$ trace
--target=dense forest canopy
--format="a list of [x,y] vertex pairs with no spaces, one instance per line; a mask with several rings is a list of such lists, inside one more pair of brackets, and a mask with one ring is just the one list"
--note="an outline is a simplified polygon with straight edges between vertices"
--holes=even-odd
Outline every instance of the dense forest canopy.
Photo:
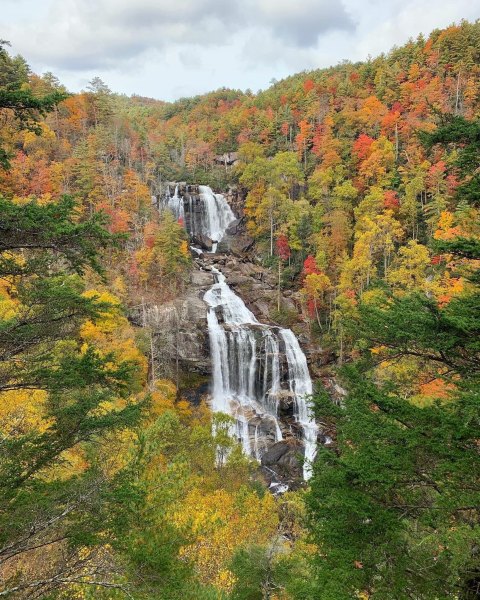
[[[53,74],[35,75],[22,57],[12,57],[3,41],[0,53],[0,598],[243,599],[472,599],[480,597],[480,508],[479,415],[480,319],[479,277],[480,245],[480,22],[462,22],[363,62],[296,74],[257,94],[225,89],[171,103],[114,93],[97,77],[84,92],[71,95]],[[229,434],[229,419],[186,401],[170,371],[155,370],[151,331],[132,320],[132,309],[172,301],[188,287],[192,261],[185,227],[151,201],[164,193],[166,182],[206,183],[217,191],[236,189],[243,204],[245,227],[252,241],[251,260],[278,275],[278,302],[272,318],[279,325],[307,327],[309,343],[333,357],[325,371],[346,394],[333,401],[318,378],[315,396],[317,420],[334,433],[332,445],[319,448],[311,484],[277,497],[267,492],[255,462],[245,457]],[[297,311],[282,306],[281,290],[295,294]],[[229,457],[222,465],[216,459],[220,447]]]

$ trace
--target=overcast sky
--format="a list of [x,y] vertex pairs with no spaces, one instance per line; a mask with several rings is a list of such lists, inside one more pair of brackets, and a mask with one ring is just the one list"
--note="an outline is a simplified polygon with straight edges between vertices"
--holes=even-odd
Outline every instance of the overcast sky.
[[270,81],[307,69],[329,66],[345,59],[353,61],[365,59],[369,54],[373,56],[418,35],[463,19],[474,20],[480,17],[480,0],[249,0],[1,0],[0,37],[11,42],[12,52],[22,54],[36,72],[53,71],[71,91],[79,91],[96,75],[100,76],[113,91],[170,100],[205,92],[223,86],[257,91],[268,86]]

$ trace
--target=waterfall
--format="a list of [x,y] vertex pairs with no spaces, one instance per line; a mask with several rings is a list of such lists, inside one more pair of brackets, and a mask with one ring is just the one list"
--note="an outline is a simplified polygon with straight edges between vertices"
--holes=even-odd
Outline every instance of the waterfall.
[[216,252],[218,243],[222,240],[230,224],[235,220],[235,216],[225,198],[222,194],[215,194],[209,186],[199,186],[199,192],[198,196],[187,195],[187,197],[180,196],[177,184],[172,197],[169,185],[165,195],[164,206],[172,211],[177,220],[181,220],[190,236],[202,236],[212,241],[212,253]]
[[[242,445],[244,452],[260,460],[262,454],[266,449],[266,439],[274,443],[283,439],[278,416],[278,404],[283,393],[294,399],[294,419],[302,428],[305,451],[304,478],[308,479],[311,474],[310,462],[314,460],[317,431],[317,427],[311,414],[308,399],[312,392],[312,384],[309,374],[306,359],[292,331],[259,323],[240,297],[231,290],[221,272],[212,268],[216,281],[203,297],[208,306],[207,318],[213,368],[212,397],[212,411],[229,414],[236,419],[235,434]],[[286,364],[282,367],[288,377],[282,379],[281,348],[285,350]],[[263,440],[258,434],[262,430]]]
[[201,205],[202,209],[200,213],[201,233],[211,239],[213,243],[212,252],[216,251],[217,245],[223,238],[228,227],[235,219],[233,212],[222,194],[214,194],[210,187],[206,186],[199,186]]
[[316,453],[316,443],[318,428],[312,415],[308,400],[312,393],[312,384],[308,369],[306,358],[300,347],[297,339],[291,330],[287,329],[283,329],[279,332],[284,341],[289,373],[289,387],[295,400],[295,419],[301,424],[304,434],[305,453],[304,472],[304,478],[307,479],[311,476],[311,465]]
[[170,196],[170,192],[168,187],[167,190],[168,195],[166,198],[166,202],[167,206],[172,212],[177,220],[178,221],[185,222],[185,218],[184,203],[183,198],[178,195],[178,185],[176,185],[173,196]]

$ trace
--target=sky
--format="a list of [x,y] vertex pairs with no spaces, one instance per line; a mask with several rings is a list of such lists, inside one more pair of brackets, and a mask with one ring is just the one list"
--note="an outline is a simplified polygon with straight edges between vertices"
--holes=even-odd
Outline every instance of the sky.
[[392,46],[403,44],[410,38],[465,19],[472,21],[480,17],[480,0],[313,0],[1,0],[0,37],[11,42],[11,53],[23,55],[36,73],[52,71],[71,92],[84,90],[92,78],[98,76],[115,92],[141,95],[169,101],[202,93],[222,87],[256,91],[269,87],[269,83],[300,71],[329,66],[345,60],[356,61],[388,51]]

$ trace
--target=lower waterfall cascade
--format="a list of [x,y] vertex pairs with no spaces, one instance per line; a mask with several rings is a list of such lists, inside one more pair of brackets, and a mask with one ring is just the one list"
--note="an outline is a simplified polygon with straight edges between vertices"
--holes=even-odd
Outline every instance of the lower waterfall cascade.
[[261,444],[259,439],[269,439],[273,444],[283,439],[278,416],[278,407],[281,397],[289,396],[294,402],[294,420],[299,424],[303,432],[304,460],[303,477],[307,480],[311,475],[311,464],[315,457],[318,428],[311,412],[309,397],[312,393],[312,384],[305,355],[292,331],[260,323],[238,295],[233,292],[226,282],[224,275],[217,268],[212,268],[216,281],[203,297],[209,307],[207,315],[213,370],[212,395],[212,411],[230,414],[236,421],[234,434],[241,443],[245,453],[259,460],[266,449],[266,443]]

